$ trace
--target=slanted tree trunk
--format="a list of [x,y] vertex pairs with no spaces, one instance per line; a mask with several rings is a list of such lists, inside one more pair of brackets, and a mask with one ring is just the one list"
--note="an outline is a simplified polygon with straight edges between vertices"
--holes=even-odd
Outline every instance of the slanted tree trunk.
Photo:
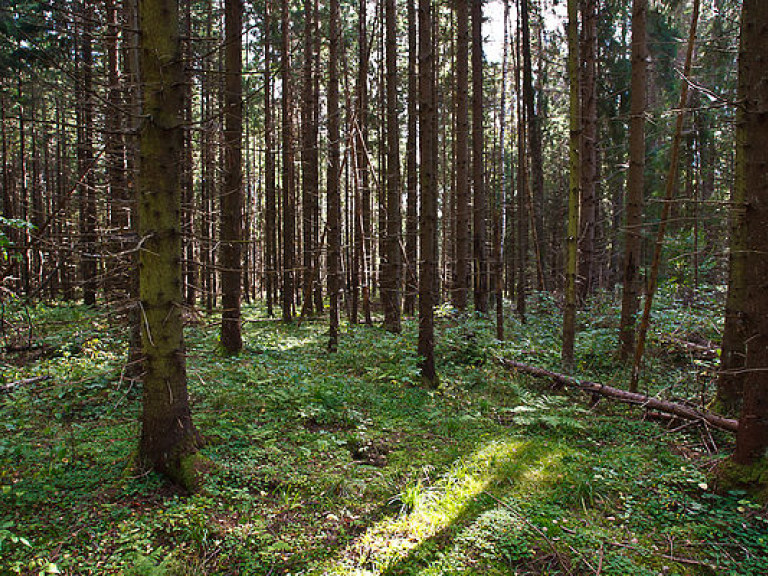
[[387,157],[386,194],[386,227],[385,244],[382,256],[381,296],[384,310],[384,327],[388,332],[399,333],[401,328],[400,316],[401,238],[400,164],[399,151],[399,125],[397,105],[397,16],[395,0],[385,0],[386,37],[386,136]]
[[579,57],[578,10],[577,0],[568,0],[568,22],[567,27],[569,94],[569,189],[567,209],[567,221],[565,267],[565,305],[563,321],[562,356],[563,369],[567,372],[572,371],[574,363],[575,326],[577,301],[576,282],[578,257],[577,244],[579,229],[579,205],[581,181],[581,161],[580,157],[581,143],[581,119]]
[[479,0],[471,2],[472,32],[472,145],[473,217],[474,277],[474,297],[476,310],[486,314],[488,307],[488,260],[486,244],[487,238],[487,206],[485,186],[484,131],[483,49],[482,44],[482,2]]
[[421,268],[419,278],[419,324],[418,353],[421,357],[421,376],[425,386],[434,387],[438,385],[434,354],[434,313],[438,258],[437,249],[437,184],[436,147],[435,56],[432,29],[433,25],[432,8],[432,0],[419,0],[419,118],[421,206],[419,225],[421,253]]
[[183,65],[180,58],[178,0],[139,0],[141,83],[143,87],[143,119],[140,136],[139,215],[141,244],[140,261],[140,288],[142,343],[144,357],[143,404],[140,455],[142,462],[189,489],[195,486],[194,469],[189,467],[189,457],[197,451],[201,439],[192,422],[186,380],[183,328],[181,315],[182,295],[179,168],[181,164],[182,134],[180,119],[183,93],[177,89],[183,81]]
[[472,247],[471,238],[471,217],[469,167],[469,100],[468,96],[469,74],[468,68],[470,35],[469,30],[469,10],[467,0],[457,0],[455,5],[457,20],[457,43],[455,89],[456,115],[455,162],[456,179],[455,183],[456,195],[456,272],[454,280],[453,303],[456,308],[462,311],[466,309],[468,300]]
[[671,208],[674,191],[676,187],[679,155],[685,115],[685,108],[688,101],[688,80],[690,76],[700,9],[700,0],[694,0],[692,17],[684,66],[677,120],[670,153],[670,163],[666,183],[664,201],[655,243],[643,313],[638,330],[629,390],[633,392],[637,391],[650,317],[653,301],[658,284],[659,269],[665,234]]
[[329,29],[329,54],[328,68],[329,74],[327,90],[328,135],[329,143],[327,182],[327,212],[329,237],[328,244],[328,284],[330,324],[328,348],[330,352],[336,352],[338,345],[339,321],[339,302],[341,290],[341,235],[340,160],[340,141],[339,82],[338,72],[340,31],[339,0],[330,0]]
[[745,0],[743,4],[741,42],[739,54],[739,139],[737,143],[738,184],[744,192],[746,239],[745,248],[743,325],[746,359],[743,370],[743,400],[733,462],[743,466],[758,464],[763,472],[759,481],[761,490],[768,487],[765,471],[768,460],[768,294],[765,289],[768,284],[768,182],[765,171],[768,160],[768,72],[764,62],[768,54],[768,4],[761,0]]
[[632,67],[629,137],[629,168],[627,181],[625,231],[624,237],[623,290],[619,337],[620,343],[619,354],[622,361],[626,361],[630,356],[634,348],[635,332],[635,318],[639,309],[640,277],[640,266],[644,193],[645,151],[645,127],[647,59],[647,0],[633,0],[632,17],[632,50],[631,63]]
[[243,229],[242,118],[243,109],[242,96],[242,0],[225,0],[225,86],[224,133],[225,145],[224,180],[220,203],[221,210],[220,227],[220,247],[222,306],[221,345],[226,354],[238,354],[242,348],[241,321],[242,256],[241,251]]

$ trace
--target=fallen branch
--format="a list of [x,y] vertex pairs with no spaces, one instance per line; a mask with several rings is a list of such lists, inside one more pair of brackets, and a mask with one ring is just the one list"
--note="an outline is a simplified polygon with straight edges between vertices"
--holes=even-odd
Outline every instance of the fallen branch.
[[638,405],[648,409],[675,415],[681,418],[707,423],[714,427],[731,432],[736,432],[738,428],[738,421],[726,418],[717,414],[662,400],[637,393],[630,392],[591,381],[581,380],[544,369],[527,365],[511,360],[500,358],[500,363],[507,368],[535,376],[550,378],[562,385],[578,388],[585,392],[594,393],[626,403]]
[[719,346],[712,342],[707,341],[703,344],[683,339],[669,335],[660,337],[660,341],[671,346],[683,353],[701,357],[707,359],[714,359],[718,358],[718,354]]
[[14,388],[21,386],[34,384],[43,381],[50,379],[52,377],[49,375],[42,375],[44,376],[39,376],[8,383],[0,385],[0,392],[10,393]]

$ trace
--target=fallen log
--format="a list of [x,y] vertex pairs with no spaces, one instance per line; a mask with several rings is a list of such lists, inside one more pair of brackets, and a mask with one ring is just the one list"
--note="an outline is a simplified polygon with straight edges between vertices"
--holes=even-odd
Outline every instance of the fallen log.
[[726,418],[720,415],[679,404],[662,400],[637,393],[630,392],[602,384],[585,380],[580,380],[572,377],[500,357],[499,362],[506,368],[539,377],[550,378],[559,384],[566,386],[575,387],[585,392],[597,394],[617,400],[624,403],[638,405],[644,408],[675,415],[683,419],[705,422],[716,428],[735,433],[738,429],[738,420]]
[[34,384],[43,381],[50,379],[52,377],[49,375],[39,376],[20,380],[0,385],[0,392],[10,393],[14,388],[21,386]]

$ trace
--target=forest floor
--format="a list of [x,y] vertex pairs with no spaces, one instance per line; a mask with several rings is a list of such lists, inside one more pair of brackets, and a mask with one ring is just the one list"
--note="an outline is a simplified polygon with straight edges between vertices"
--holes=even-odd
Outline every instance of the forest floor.
[[[188,374],[194,421],[208,442],[202,451],[212,464],[199,493],[181,495],[153,474],[137,474],[134,464],[139,431],[140,385],[121,378],[129,333],[118,312],[65,305],[5,306],[6,345],[33,344],[32,350],[2,353],[0,385],[41,375],[51,378],[0,391],[0,574],[98,575],[395,575],[482,574],[645,575],[702,574],[763,575],[768,573],[768,513],[741,492],[718,490],[712,472],[732,449],[732,436],[682,421],[650,421],[640,408],[599,401],[503,369],[499,356],[554,369],[559,365],[560,313],[554,301],[534,296],[526,324],[509,317],[506,342],[495,341],[490,321],[473,315],[457,316],[448,308],[439,310],[437,354],[441,385],[435,392],[419,386],[415,320],[406,321],[402,335],[389,335],[378,327],[344,326],[338,354],[326,353],[327,324],[319,319],[289,326],[267,318],[261,308],[245,309],[245,352],[235,359],[218,355],[215,318],[195,317],[187,326]],[[685,304],[669,293],[659,300],[642,388],[667,399],[709,400],[716,359],[696,358],[670,344],[669,335],[685,340],[718,338],[721,298],[711,294]],[[577,349],[578,375],[622,388],[628,373],[614,361],[618,304],[603,294],[581,313]]]

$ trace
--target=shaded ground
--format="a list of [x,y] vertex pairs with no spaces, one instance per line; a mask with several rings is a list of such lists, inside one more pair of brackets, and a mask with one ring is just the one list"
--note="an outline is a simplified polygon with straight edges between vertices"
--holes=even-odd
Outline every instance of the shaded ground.
[[[47,353],[20,361],[16,352],[4,355],[0,383],[46,373],[53,378],[0,395],[0,574],[36,573],[153,575],[328,574],[725,574],[754,575],[768,573],[768,515],[740,493],[716,494],[708,475],[730,440],[692,426],[644,422],[639,411],[602,402],[592,407],[580,397],[504,372],[493,359],[500,354],[552,367],[558,356],[558,313],[551,302],[541,301],[525,326],[509,320],[510,343],[494,342],[490,326],[482,319],[441,314],[438,356],[443,385],[438,392],[419,388],[413,321],[396,337],[376,328],[346,327],[338,355],[325,353],[326,325],[319,321],[287,327],[251,309],[245,327],[246,352],[237,360],[216,354],[216,323],[188,327],[189,378],[195,422],[208,440],[204,452],[215,465],[201,494],[180,495],[153,475],[136,476],[133,466],[141,385],[120,379],[127,334],[117,318],[74,307],[40,307],[31,311],[35,339]],[[583,315],[577,350],[581,373],[606,382],[622,382],[613,360],[615,308],[606,300]],[[657,345],[646,384],[667,397],[707,397],[706,368]],[[655,322],[661,334],[671,326],[707,333],[711,303],[675,311],[673,304]]]

